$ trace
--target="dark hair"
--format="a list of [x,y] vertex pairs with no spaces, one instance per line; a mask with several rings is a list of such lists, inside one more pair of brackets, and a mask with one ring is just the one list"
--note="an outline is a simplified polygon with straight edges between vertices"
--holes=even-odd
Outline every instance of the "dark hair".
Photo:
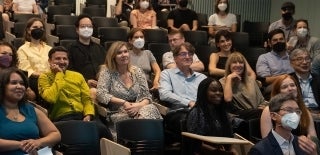
[[291,9],[293,12],[291,13],[295,13],[295,4],[289,1],[285,2],[284,2],[281,7],[281,10],[285,11],[283,10],[287,9]]
[[132,28],[128,35],[128,40],[131,40],[136,32],[140,31],[144,34],[142,35],[146,35],[144,33],[144,30],[140,28]]
[[[275,29],[271,31],[268,33],[268,38],[271,42],[272,37],[277,34],[281,34],[279,33],[283,34],[284,38],[285,36],[285,34],[283,30],[279,29]],[[284,39],[286,39],[285,37]]]
[[179,52],[183,46],[184,47],[186,48],[188,52],[193,53],[195,53],[195,49],[192,44],[189,43],[189,42],[185,42],[183,43],[177,47],[173,49],[175,50],[172,51],[173,53],[174,58],[176,56],[178,56]]
[[12,61],[9,67],[16,67],[17,65],[18,60],[16,50],[11,44],[5,41],[0,41],[0,46],[6,46],[10,48],[11,48],[12,52]]
[[53,54],[56,52],[63,52],[67,53],[68,56],[69,54],[69,53],[67,49],[65,47],[61,46],[56,46],[52,48],[51,48],[48,53],[49,60],[50,59],[51,59]]
[[87,14],[80,14],[75,22],[75,25],[78,29],[80,21],[81,20],[84,18],[89,18],[93,26],[94,26],[93,20],[91,16]]
[[[215,13],[219,13],[220,9],[219,11],[218,5],[220,1],[221,0],[216,0],[215,7],[214,5]],[[227,13],[229,13],[229,9],[230,7],[229,2],[230,1],[226,0],[227,7],[225,11]]]
[[[232,129],[231,126],[226,110],[226,104],[222,96],[221,102],[222,103],[213,105],[215,111],[210,111],[208,105],[210,101],[208,101],[208,97],[207,95],[208,89],[211,83],[216,83],[220,87],[220,91],[221,91],[223,95],[223,88],[221,84],[218,80],[214,78],[209,77],[200,82],[197,93],[197,100],[195,104],[194,108],[197,108],[198,112],[198,116],[196,117],[200,117],[200,110],[203,111],[205,120],[208,124],[211,130],[212,131],[205,131],[210,133],[213,135],[222,136],[229,136],[229,133],[232,133]],[[222,123],[223,129],[222,133],[213,129],[217,130],[215,126],[217,126],[212,121],[218,118],[213,118],[212,112],[216,113],[216,116],[222,121],[219,123]],[[219,135],[219,133],[223,134]]]
[[298,106],[298,101],[297,101],[295,96],[292,94],[285,94],[279,93],[281,94],[278,94],[272,97],[269,103],[269,106],[270,112],[276,112],[280,111],[281,107],[282,106],[284,102],[291,100],[296,101],[296,102]]
[[[233,52],[233,42],[231,34],[228,30],[220,30],[216,32],[215,37],[215,41],[216,45],[219,43],[220,39],[222,36],[225,37],[226,40],[231,40],[232,42],[231,52],[232,50]],[[221,50],[220,47],[216,46],[219,52]]]
[[[10,68],[6,68],[0,71],[0,104],[3,104],[3,102],[5,98],[6,85],[9,84],[10,80],[10,78],[11,74],[16,73],[20,75],[24,83],[24,86],[26,90],[29,86],[28,81],[28,79],[22,70],[17,69],[19,68],[13,67],[8,67]],[[27,101],[26,97],[26,93],[25,93],[23,98],[19,101],[19,104],[24,103]]]
[[[44,31],[46,30],[45,25],[43,20],[37,17],[32,17],[34,18],[30,18],[27,22],[24,34],[24,39],[25,41],[29,41],[30,43],[31,39],[31,34],[28,33],[28,32],[33,24],[37,21],[41,22],[43,26]],[[41,41],[46,42],[47,38],[46,40],[46,36],[45,31],[43,35],[40,39]]]
[[309,28],[308,20],[304,19],[299,19],[295,21],[294,28],[297,28],[297,24],[300,22],[302,22],[306,23],[307,27],[308,30]]
[[179,2],[179,6],[182,7],[187,7],[188,3],[188,0],[180,0]]

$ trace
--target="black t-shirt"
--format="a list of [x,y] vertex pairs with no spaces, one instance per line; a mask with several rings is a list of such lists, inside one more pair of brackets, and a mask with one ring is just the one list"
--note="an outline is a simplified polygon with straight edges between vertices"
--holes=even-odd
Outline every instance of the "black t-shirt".
[[195,11],[188,9],[176,9],[172,11],[171,11],[168,16],[168,19],[173,19],[174,21],[174,27],[178,28],[183,24],[188,24],[191,30],[193,27],[193,20],[197,20],[197,15]]
[[130,20],[130,14],[133,9],[130,5],[123,3],[122,6],[122,11],[121,15],[117,15],[116,17],[118,18],[118,22],[124,21],[128,21],[126,22],[131,23],[129,22]]

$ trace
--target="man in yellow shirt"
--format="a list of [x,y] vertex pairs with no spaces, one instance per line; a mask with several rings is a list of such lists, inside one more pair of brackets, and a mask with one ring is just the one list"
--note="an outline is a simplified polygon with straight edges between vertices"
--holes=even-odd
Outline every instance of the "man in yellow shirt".
[[[53,121],[62,121],[75,120],[92,121],[95,113],[94,110],[94,105],[90,97],[89,88],[84,78],[80,73],[68,70],[67,69],[69,64],[68,51],[64,47],[58,46],[52,48],[49,52],[48,56],[49,58],[48,62],[49,62],[51,71],[44,73],[42,73],[39,77],[38,85],[39,93],[46,102],[50,103],[49,114],[49,118]],[[100,136],[109,138],[111,137],[110,133],[106,127],[105,127],[96,119],[99,130]]]

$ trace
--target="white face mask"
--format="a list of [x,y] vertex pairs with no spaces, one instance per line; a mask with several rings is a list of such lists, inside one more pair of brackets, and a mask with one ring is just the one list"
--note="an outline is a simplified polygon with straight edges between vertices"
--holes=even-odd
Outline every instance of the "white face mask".
[[292,129],[296,129],[299,124],[300,120],[300,116],[296,113],[295,112],[291,113],[288,113],[282,116],[281,121],[281,123],[284,128],[288,128],[292,130]]
[[147,1],[144,1],[140,2],[140,7],[143,9],[147,9],[149,6],[149,2]]
[[300,28],[298,29],[297,30],[297,36],[300,37],[306,37],[306,36],[308,33],[308,29],[304,28]]
[[87,38],[92,36],[93,32],[93,28],[85,27],[83,28],[79,28],[79,35],[84,36],[82,37],[87,37]]
[[144,47],[145,41],[144,39],[140,38],[136,39],[133,43],[133,45],[135,48],[142,49]]
[[225,11],[227,7],[227,4],[225,3],[220,3],[222,4],[218,4],[218,7],[220,11]]

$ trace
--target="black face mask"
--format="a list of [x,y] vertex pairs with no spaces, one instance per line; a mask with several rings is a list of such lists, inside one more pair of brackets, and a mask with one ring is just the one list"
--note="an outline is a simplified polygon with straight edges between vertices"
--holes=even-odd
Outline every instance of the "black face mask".
[[278,43],[274,44],[272,48],[274,52],[275,51],[277,53],[279,53],[285,51],[286,47],[286,43],[284,42],[276,42]]
[[287,12],[283,14],[282,15],[282,16],[284,20],[288,20],[292,19],[292,13],[291,12]]
[[33,38],[37,40],[41,39],[44,33],[44,30],[41,28],[38,28],[31,30],[31,34],[32,38]]

